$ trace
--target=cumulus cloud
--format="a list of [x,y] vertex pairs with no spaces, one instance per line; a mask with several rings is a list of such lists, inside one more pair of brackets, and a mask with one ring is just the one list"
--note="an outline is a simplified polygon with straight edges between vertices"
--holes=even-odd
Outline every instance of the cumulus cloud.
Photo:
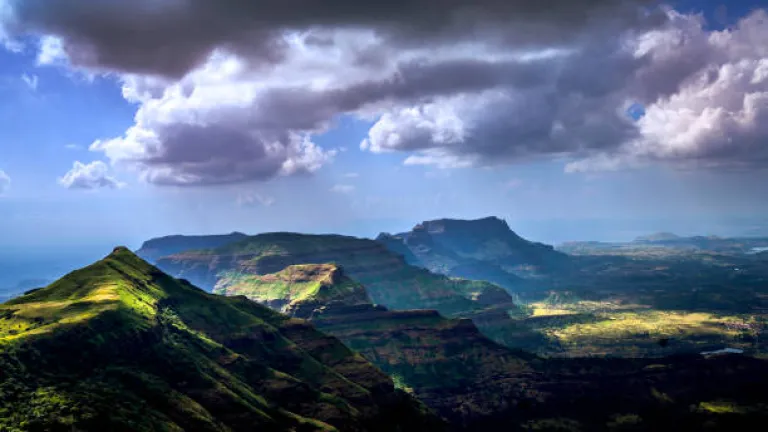
[[11,184],[11,180],[9,176],[2,170],[0,170],[0,195],[4,194],[6,191],[10,189]]
[[330,190],[335,193],[344,194],[349,194],[355,191],[356,190],[355,186],[351,185],[343,184],[338,184],[333,186]]
[[[639,34],[628,34],[611,42],[591,42],[551,67],[557,71],[545,84],[523,88],[511,87],[469,94],[443,96],[422,104],[395,107],[384,113],[371,129],[361,148],[376,152],[399,151],[417,152],[406,159],[406,163],[456,167],[506,163],[544,155],[578,158],[567,166],[566,171],[609,170],[661,161],[681,166],[718,167],[765,167],[768,160],[768,128],[768,49],[761,41],[768,37],[768,14],[757,10],[732,29],[712,32],[706,30],[702,16],[688,16],[669,11],[669,21],[659,28]],[[636,122],[627,111],[636,108],[643,105],[644,115]]]
[[652,162],[705,166],[758,166],[764,163],[766,73],[766,13],[758,10],[730,30],[707,31],[701,16],[682,15],[641,0],[557,0],[541,2],[522,0],[409,0],[376,4],[345,0],[328,4],[309,0],[252,2],[248,1],[148,0],[118,2],[15,0],[4,28],[12,35],[41,34],[38,62],[117,76],[125,99],[137,105],[135,124],[122,135],[93,142],[89,149],[104,153],[113,165],[137,171],[144,180],[161,185],[201,185],[242,182],[313,173],[332,160],[339,149],[322,148],[314,140],[344,114],[374,123],[360,147],[372,153],[405,152],[405,164],[448,168],[505,164],[545,157],[570,160],[567,170],[611,169]]
[[125,185],[109,175],[109,169],[108,165],[101,161],[95,161],[89,164],[84,164],[76,160],[71,170],[58,180],[59,184],[69,189],[92,190],[104,188],[109,188],[113,189],[122,187]]

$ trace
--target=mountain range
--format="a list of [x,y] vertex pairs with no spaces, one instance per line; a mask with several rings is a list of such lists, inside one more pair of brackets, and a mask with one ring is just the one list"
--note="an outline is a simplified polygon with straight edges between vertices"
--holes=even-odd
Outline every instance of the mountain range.
[[[338,264],[294,265],[217,289],[230,297],[210,294],[181,279],[172,278],[122,247],[107,257],[44,288],[34,290],[0,306],[0,430],[325,430],[359,431],[512,430],[732,430],[765,421],[763,397],[768,378],[766,361],[734,355],[703,357],[680,356],[661,359],[548,359],[498,345],[481,334],[471,320],[446,318],[430,310],[395,311],[370,303],[366,285],[350,278]],[[262,302],[294,315],[290,317],[258,303]]]

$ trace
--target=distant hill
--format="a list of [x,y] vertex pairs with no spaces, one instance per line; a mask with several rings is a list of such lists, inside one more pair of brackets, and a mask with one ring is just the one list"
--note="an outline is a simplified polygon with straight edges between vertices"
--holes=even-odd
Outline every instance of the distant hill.
[[402,254],[415,265],[422,266],[434,272],[452,276],[492,282],[513,291],[520,290],[525,281],[518,276],[545,273],[560,270],[569,263],[568,256],[556,250],[551,246],[525,240],[510,229],[506,222],[496,216],[475,220],[442,219],[423,222],[417,225],[409,232],[392,235],[383,233],[376,239],[394,252]]
[[45,288],[20,297],[0,306],[0,430],[159,431],[336,431],[419,431],[441,429],[443,424],[414,399],[397,389],[387,376],[337,341],[299,320],[292,320],[242,297],[228,298],[208,294],[186,282],[171,278],[122,247],[101,261],[72,273]]
[[152,262],[161,257],[170,255],[186,251],[193,250],[216,248],[228,244],[248,238],[246,234],[236,232],[231,234],[223,235],[191,236],[175,235],[152,239],[143,243],[141,247],[135,254],[146,260]]
[[681,237],[675,234],[667,232],[661,232],[652,234],[638,237],[633,241],[638,242],[648,242],[667,241],[680,239]]

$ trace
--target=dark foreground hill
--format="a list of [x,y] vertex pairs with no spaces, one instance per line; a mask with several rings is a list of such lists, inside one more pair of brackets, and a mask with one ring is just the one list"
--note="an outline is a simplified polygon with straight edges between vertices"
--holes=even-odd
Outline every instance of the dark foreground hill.
[[[226,294],[244,295],[309,320],[318,328],[337,337],[390,375],[398,385],[415,395],[457,427],[469,430],[505,431],[526,430],[546,431],[693,430],[736,430],[768,420],[768,398],[764,390],[768,382],[768,364],[764,361],[742,356],[713,357],[683,356],[660,359],[601,359],[595,358],[547,359],[501,346],[484,337],[470,320],[446,319],[433,310],[395,311],[365,303],[364,286],[343,275],[341,268],[325,265],[304,265],[274,274],[250,277],[216,291]],[[330,269],[337,278],[327,277]]]
[[318,331],[304,321],[281,315],[242,297],[227,298],[206,293],[184,281],[173,279],[121,247],[103,260],[67,276],[45,288],[36,290],[0,306],[0,431],[319,431],[417,431],[440,430],[444,425],[412,397],[396,389],[391,379],[337,340]]

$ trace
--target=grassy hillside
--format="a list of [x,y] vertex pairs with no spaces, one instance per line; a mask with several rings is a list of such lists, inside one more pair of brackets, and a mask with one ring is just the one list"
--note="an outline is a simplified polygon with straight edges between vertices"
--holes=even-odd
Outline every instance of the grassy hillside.
[[214,290],[215,293],[230,295],[244,295],[250,299],[290,314],[303,306],[334,304],[353,305],[370,303],[371,301],[364,287],[359,283],[346,276],[341,267],[333,264],[306,264],[290,266],[277,273],[261,276],[234,272],[226,273],[221,279]]
[[241,297],[226,298],[208,294],[184,281],[171,278],[121,247],[104,260],[67,276],[48,287],[30,293],[0,306],[0,430],[18,431],[27,430],[189,430],[212,431],[261,430],[428,430],[442,427],[419,403],[398,390],[387,376],[333,338],[324,335],[302,321],[291,319]]

